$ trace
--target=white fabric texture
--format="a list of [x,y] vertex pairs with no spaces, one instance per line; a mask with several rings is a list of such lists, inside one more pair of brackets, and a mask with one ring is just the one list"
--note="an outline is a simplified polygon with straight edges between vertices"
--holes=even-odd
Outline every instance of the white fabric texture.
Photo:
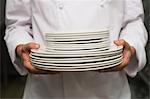
[[[24,95],[24,99],[130,99],[130,91],[127,79],[126,78],[126,73],[131,76],[135,76],[137,72],[141,70],[144,66],[146,62],[145,47],[147,39],[147,33],[143,23],[143,8],[141,0],[7,0],[6,4],[6,31],[5,38],[10,56],[15,67],[18,72],[22,75],[28,74],[28,77]],[[125,68],[125,71],[105,73],[99,73],[95,71],[81,72],[73,72],[61,73],[54,75],[41,75],[29,74],[15,54],[15,49],[18,44],[25,44],[31,42],[35,42],[40,44],[41,48],[45,47],[46,43],[44,39],[45,33],[52,32],[81,32],[96,31],[105,30],[108,29],[110,33],[111,46],[114,46],[113,41],[120,38],[124,39],[132,46],[136,49],[136,56],[132,60],[130,64]]]

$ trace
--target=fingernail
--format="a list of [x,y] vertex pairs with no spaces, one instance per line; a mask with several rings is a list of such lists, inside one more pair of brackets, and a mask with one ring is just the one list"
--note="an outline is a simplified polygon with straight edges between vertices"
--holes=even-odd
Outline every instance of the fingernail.
[[39,48],[39,45],[37,44],[34,46],[37,48]]
[[114,43],[118,43],[118,40],[114,40]]
[[119,41],[122,43],[125,41],[122,39]]

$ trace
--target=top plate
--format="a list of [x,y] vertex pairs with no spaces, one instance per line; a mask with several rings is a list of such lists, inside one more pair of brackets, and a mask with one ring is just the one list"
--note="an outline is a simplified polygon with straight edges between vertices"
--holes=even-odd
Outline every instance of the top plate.
[[65,36],[77,36],[90,35],[96,35],[105,34],[109,34],[109,31],[107,30],[103,31],[99,31],[93,32],[75,32],[61,33],[62,32],[58,33],[46,33],[45,37],[46,36],[56,36],[54,37],[58,36],[56,37]]

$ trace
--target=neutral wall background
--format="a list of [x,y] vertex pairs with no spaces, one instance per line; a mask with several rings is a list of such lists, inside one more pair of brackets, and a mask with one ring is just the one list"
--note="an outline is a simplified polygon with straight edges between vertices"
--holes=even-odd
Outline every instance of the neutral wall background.
[[[15,71],[14,67],[13,67],[8,54],[7,49],[7,48],[3,39],[4,34],[5,30],[5,26],[4,22],[5,16],[4,17],[5,7],[5,0],[0,0],[0,25],[1,41],[1,46],[0,50],[1,54],[0,53],[1,58],[0,59],[1,59],[0,63],[1,63],[0,67],[1,85],[0,89],[1,88],[0,92],[1,97],[6,98],[18,98],[22,96],[23,91],[26,77],[22,77]],[[147,55],[148,61],[146,67],[140,72],[138,74],[135,78],[130,78],[129,76],[129,81],[131,86],[132,94],[132,98],[135,99],[150,99],[150,40],[149,40],[146,48],[147,50]],[[150,0],[143,0],[145,11],[145,23],[150,36]]]

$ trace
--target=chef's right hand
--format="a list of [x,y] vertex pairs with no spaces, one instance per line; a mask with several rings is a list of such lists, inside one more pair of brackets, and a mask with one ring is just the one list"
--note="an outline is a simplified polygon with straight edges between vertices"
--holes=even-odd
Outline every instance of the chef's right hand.
[[21,60],[23,64],[28,71],[29,73],[40,74],[55,74],[59,72],[50,71],[42,70],[38,69],[33,66],[32,65],[30,61],[30,59],[29,55],[31,51],[31,49],[37,49],[41,46],[39,44],[33,43],[30,43],[26,44],[21,44],[16,47],[16,54]]

